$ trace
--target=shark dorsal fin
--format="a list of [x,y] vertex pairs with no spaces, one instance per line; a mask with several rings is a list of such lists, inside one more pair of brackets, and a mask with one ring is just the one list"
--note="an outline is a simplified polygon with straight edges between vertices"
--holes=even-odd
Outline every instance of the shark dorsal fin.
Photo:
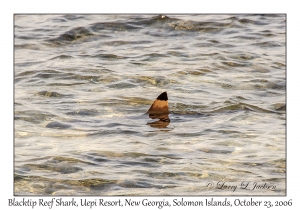
[[169,120],[168,113],[169,115],[168,103],[168,99],[167,92],[163,92],[158,96],[149,109],[146,114],[149,114],[149,117],[153,119],[168,120]]

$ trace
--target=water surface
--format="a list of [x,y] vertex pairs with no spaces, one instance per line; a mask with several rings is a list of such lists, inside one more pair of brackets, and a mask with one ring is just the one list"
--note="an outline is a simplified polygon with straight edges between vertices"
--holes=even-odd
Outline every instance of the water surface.
[[[286,195],[286,145],[285,141],[286,115],[286,61],[285,56],[286,34],[286,15],[269,15],[77,15],[15,15],[14,36],[15,59],[14,112],[15,121],[14,160],[14,189],[15,195],[249,195]],[[152,121],[145,113],[159,94],[168,91],[171,122],[164,129],[149,125]],[[277,186],[275,189],[238,190],[218,189],[218,182],[230,185],[239,185],[244,181]],[[207,187],[207,183],[214,183],[213,187]]]

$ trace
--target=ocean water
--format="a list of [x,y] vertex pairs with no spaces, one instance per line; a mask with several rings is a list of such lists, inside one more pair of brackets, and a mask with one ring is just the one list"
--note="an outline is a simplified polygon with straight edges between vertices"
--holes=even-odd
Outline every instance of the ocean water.
[[[14,15],[14,195],[226,195],[286,195],[286,16],[282,14],[254,15],[249,14],[197,15],[72,15]],[[171,122],[156,127],[146,113],[157,96],[164,91],[168,93]]]

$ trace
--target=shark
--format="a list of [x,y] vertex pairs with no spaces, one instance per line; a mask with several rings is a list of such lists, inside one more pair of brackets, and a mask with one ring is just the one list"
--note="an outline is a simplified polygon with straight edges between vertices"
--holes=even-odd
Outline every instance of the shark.
[[154,119],[158,119],[157,121],[148,123],[146,123],[152,127],[160,128],[164,128],[168,126],[170,122],[169,113],[168,101],[168,97],[167,92],[163,92],[156,98],[149,109],[149,110],[145,113],[149,115],[149,118]]

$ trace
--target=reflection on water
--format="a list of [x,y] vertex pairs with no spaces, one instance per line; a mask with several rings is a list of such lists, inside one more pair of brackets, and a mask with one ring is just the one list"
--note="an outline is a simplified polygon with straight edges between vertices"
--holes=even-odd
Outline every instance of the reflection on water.
[[146,124],[149,125],[152,127],[157,128],[166,128],[170,123],[170,121],[166,121],[158,120],[154,122],[150,122]]
[[[226,195],[286,195],[285,127],[286,123],[286,62],[285,58],[286,16],[281,14],[251,15],[84,15],[68,14],[64,15],[15,15],[15,56],[14,70],[15,94],[15,142],[14,186],[16,195]],[[275,190],[231,191],[205,187],[208,182],[216,183],[220,181],[239,186],[244,181],[277,185]],[[165,98],[160,96],[165,90],[168,94]]]

